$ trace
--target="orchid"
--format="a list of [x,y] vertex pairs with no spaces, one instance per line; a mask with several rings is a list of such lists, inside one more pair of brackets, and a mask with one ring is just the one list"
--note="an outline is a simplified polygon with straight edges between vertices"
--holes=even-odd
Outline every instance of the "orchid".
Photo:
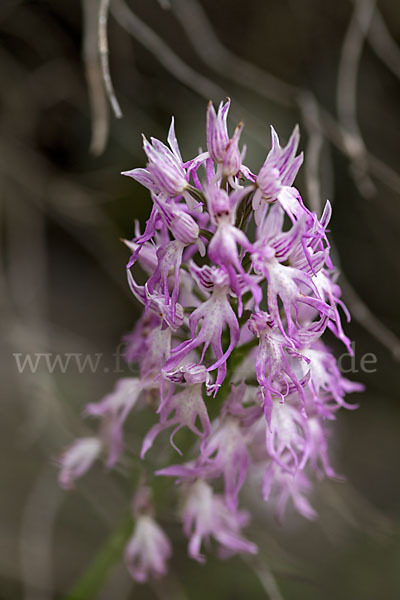
[[[338,478],[329,457],[330,426],[340,408],[355,409],[345,395],[363,388],[341,376],[335,357],[321,339],[327,328],[350,349],[350,341],[344,333],[339,308],[350,318],[341,298],[336,272],[331,260],[327,229],[333,208],[327,201],[321,216],[309,211],[293,183],[304,157],[297,153],[300,138],[297,126],[284,147],[272,127],[272,147],[257,175],[243,163],[245,153],[239,150],[242,123],[229,138],[227,121],[230,104],[230,99],[215,109],[211,102],[207,108],[206,150],[184,163],[179,148],[172,119],[167,145],[153,138],[142,143],[148,160],[146,167],[123,172],[150,190],[152,209],[143,231],[136,223],[133,238],[124,242],[131,252],[127,265],[127,279],[133,298],[144,310],[133,330],[124,337],[126,363],[137,366],[137,376],[121,378],[113,391],[97,403],[90,403],[85,412],[100,421],[99,434],[77,440],[60,459],[60,484],[68,490],[105,452],[107,467],[115,467],[123,455],[125,469],[132,452],[123,446],[123,429],[128,416],[139,408],[152,420],[143,438],[139,460],[135,461],[137,488],[133,509],[134,529],[125,551],[125,562],[133,578],[140,582],[164,575],[173,546],[157,522],[150,489],[158,476],[177,484],[170,492],[163,511],[162,502],[156,504],[162,518],[171,514],[170,500],[177,503],[190,558],[203,562],[214,538],[221,559],[237,553],[254,554],[258,549],[243,533],[251,515],[240,507],[248,481],[258,481],[259,495],[274,508],[280,521],[290,505],[307,520],[317,517],[312,504],[313,481],[323,477]],[[177,450],[185,462],[174,464]],[[169,429],[169,443],[162,433]]]
[[250,457],[243,431],[238,420],[228,416],[221,422],[216,422],[214,430],[204,442],[201,449],[202,459],[212,467],[214,474],[223,475],[225,484],[225,493],[226,503],[230,508],[235,509],[237,505],[238,495],[241,488],[246,478],[247,472],[250,462]]
[[125,563],[129,571],[134,579],[142,583],[151,577],[158,578],[166,574],[167,570],[166,562],[172,553],[171,543],[164,532],[152,516],[153,509],[151,493],[148,487],[141,485],[139,488],[133,500],[133,512],[136,522],[133,533],[125,548]]
[[[272,393],[282,398],[289,393],[290,388],[289,382],[293,384],[297,391],[304,405],[304,397],[301,383],[296,376],[290,364],[289,359],[290,353],[297,358],[303,357],[291,349],[286,340],[274,326],[274,322],[268,313],[260,312],[254,314],[249,319],[248,326],[253,333],[259,338],[259,348],[256,363],[256,369],[257,379],[262,389],[264,399],[264,408],[267,421],[270,421],[272,410]],[[281,388],[285,389],[285,393],[280,392]]]
[[136,405],[144,385],[137,378],[123,378],[118,381],[114,391],[106,396],[98,403],[94,403],[88,404],[85,411],[87,415],[98,417],[102,418],[110,429],[109,454],[107,463],[110,468],[116,463],[123,450],[122,433],[122,427],[127,417]]
[[294,475],[283,468],[275,462],[271,462],[267,468],[264,477],[262,488],[263,496],[264,500],[268,501],[271,495],[274,495],[275,511],[278,522],[282,522],[284,517],[285,512],[289,500],[291,500],[298,513],[307,519],[311,520],[317,518],[317,513],[310,503],[307,496],[310,492],[312,487],[310,480],[305,473],[304,470],[300,470]]
[[286,147],[281,148],[278,136],[273,127],[271,127],[272,147],[256,178],[257,191],[254,195],[253,202],[256,222],[260,222],[260,217],[265,211],[266,207],[266,203],[278,202],[291,219],[293,221],[301,216],[303,212],[309,214],[309,212],[304,205],[298,191],[292,185],[299,169],[303,161],[303,152],[296,157],[296,153],[300,137],[297,125],[292,134]]
[[[244,232],[235,226],[236,216],[236,207],[244,195],[243,189],[238,193],[234,193],[230,196],[223,190],[215,186],[209,186],[207,193],[208,206],[211,222],[215,225],[216,230],[208,245],[208,255],[212,261],[225,269],[229,276],[230,287],[241,300],[241,280],[250,282],[250,278],[246,276],[246,274],[239,256],[238,245],[240,245],[244,251],[251,251],[252,247]],[[239,316],[241,316],[241,302],[239,308]],[[245,188],[244,192],[248,193]]]
[[208,106],[207,115],[207,146],[209,155],[217,167],[215,180],[223,176],[229,178],[230,182],[234,184],[234,177],[239,172],[241,165],[241,156],[238,145],[243,125],[241,122],[236,128],[233,136],[230,140],[227,128],[227,117],[230,105],[230,99],[229,98],[225,104],[220,103],[217,114],[211,100]]
[[182,193],[186,189],[188,184],[186,172],[183,166],[181,154],[176,139],[174,124],[174,119],[172,119],[168,137],[169,148],[159,140],[152,138],[150,144],[144,135],[143,138],[143,147],[148,159],[147,169],[134,169],[130,171],[123,172],[123,174],[137,180],[151,191],[162,194],[166,196],[176,196]]
[[[165,364],[166,369],[176,366],[190,353],[201,345],[202,351],[200,359],[201,363],[209,346],[213,349],[217,361],[207,368],[210,371],[218,368],[217,376],[213,389],[217,392],[226,375],[226,361],[239,340],[239,327],[237,318],[229,302],[227,295],[229,291],[229,280],[227,272],[216,267],[198,269],[192,266],[192,270],[197,272],[197,276],[201,277],[203,286],[212,290],[211,296],[200,306],[193,311],[189,319],[189,326],[192,337],[179,345],[172,350],[170,359]],[[229,327],[230,341],[228,348],[224,352],[222,346],[222,333],[225,323]],[[201,321],[200,330],[196,335],[196,329]]]
[[189,547],[189,556],[201,562],[205,560],[200,551],[202,542],[207,542],[212,535],[220,546],[220,552],[232,554],[240,552],[254,554],[258,550],[255,545],[242,537],[240,529],[247,523],[247,513],[232,510],[226,505],[222,497],[214,493],[211,487],[205,481],[199,480],[192,484],[186,492],[183,513],[183,519],[185,534],[190,538]]
[[150,577],[160,577],[166,574],[167,570],[166,561],[171,554],[171,545],[168,539],[162,530],[152,518],[146,515],[138,517],[133,536],[126,546],[125,555],[125,562],[129,571],[134,579],[141,583],[145,582]]
[[[196,377],[194,378],[189,369],[185,369],[188,375],[186,382],[185,389],[175,395],[171,392],[159,407],[160,419],[160,423],[154,425],[144,439],[141,454],[142,458],[152,445],[156,437],[161,431],[174,425],[176,425],[170,437],[171,444],[180,453],[180,451],[173,442],[173,437],[182,427],[186,426],[200,437],[204,437],[210,434],[210,423],[206,407],[203,400],[202,391],[203,384],[207,379],[208,374],[205,368],[199,368],[195,366]],[[196,424],[197,417],[203,429],[199,430]],[[190,383],[191,379],[195,380]],[[170,415],[174,413],[172,417]]]
[[74,481],[85,474],[90,468],[99,456],[102,449],[102,443],[98,437],[90,437],[77,439],[63,454],[59,461],[60,466],[59,481],[60,485],[65,489],[72,489],[74,485]]

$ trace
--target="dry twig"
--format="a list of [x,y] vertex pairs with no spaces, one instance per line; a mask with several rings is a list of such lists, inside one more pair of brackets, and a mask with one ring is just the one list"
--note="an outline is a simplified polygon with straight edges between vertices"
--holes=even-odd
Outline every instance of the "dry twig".
[[112,108],[116,117],[120,119],[123,115],[117,99],[115,93],[110,73],[109,64],[109,54],[107,32],[108,16],[110,4],[110,0],[100,0],[100,4],[98,16],[98,39],[100,59],[102,70],[104,85]]
[[98,0],[83,0],[83,12],[84,16],[83,27],[84,36],[83,45],[83,56],[90,103],[92,122],[92,133],[90,145],[90,151],[95,155],[100,155],[103,151],[107,141],[109,126],[109,117],[102,71],[99,58],[98,43]]
[[351,19],[343,42],[338,72],[337,91],[337,108],[340,125],[345,132],[344,141],[348,155],[351,157],[354,179],[362,195],[368,198],[375,194],[375,187],[371,179],[368,175],[368,164],[366,148],[357,119],[357,78],[365,37],[373,17],[376,0],[356,0],[353,15]]

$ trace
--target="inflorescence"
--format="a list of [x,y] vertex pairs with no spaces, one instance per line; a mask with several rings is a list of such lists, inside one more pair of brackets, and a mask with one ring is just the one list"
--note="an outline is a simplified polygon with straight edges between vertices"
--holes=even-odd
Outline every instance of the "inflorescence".
[[[129,288],[145,310],[126,340],[126,361],[139,364],[140,377],[119,379],[115,390],[98,403],[88,405],[86,413],[102,420],[99,435],[77,440],[61,457],[60,484],[70,489],[75,479],[84,474],[101,454],[105,454],[108,468],[115,466],[123,451],[123,425],[129,414],[143,405],[152,407],[157,421],[144,437],[141,452],[142,460],[164,429],[169,431],[172,448],[185,459],[166,464],[154,475],[175,478],[184,533],[189,539],[189,556],[203,562],[203,551],[213,537],[221,558],[237,553],[256,553],[258,548],[241,533],[249,520],[249,513],[238,508],[239,494],[246,480],[259,484],[263,498],[273,504],[278,518],[282,519],[289,500],[300,514],[311,520],[317,515],[309,500],[311,477],[337,477],[328,459],[327,421],[333,420],[339,407],[355,408],[345,401],[345,394],[362,388],[342,377],[337,362],[321,338],[327,328],[353,352],[343,330],[338,306],[349,320],[348,312],[341,299],[327,235],[332,206],[327,202],[321,216],[308,210],[293,182],[303,161],[303,153],[296,155],[300,136],[297,126],[284,148],[272,127],[272,147],[257,175],[243,164],[245,151],[238,148],[243,125],[239,123],[231,139],[226,126],[230,100],[215,109],[210,101],[207,112],[207,151],[184,163],[171,120],[167,146],[159,140],[142,138],[148,166],[124,172],[149,190],[154,204],[142,234],[136,225],[136,237],[126,243],[132,253],[127,268]],[[155,519],[150,479],[138,488],[133,503],[134,531],[125,551],[126,564],[137,581],[164,574],[171,551],[170,541]],[[174,437],[183,427],[191,430],[191,445],[183,451]],[[132,271],[138,264],[147,276],[147,283],[139,286]]]

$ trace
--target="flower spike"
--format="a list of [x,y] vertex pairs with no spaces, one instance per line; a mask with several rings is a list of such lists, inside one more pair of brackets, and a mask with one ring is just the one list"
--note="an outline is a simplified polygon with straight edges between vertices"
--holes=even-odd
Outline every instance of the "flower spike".
[[[166,575],[172,546],[156,517],[152,499],[153,475],[174,478],[176,485],[164,498],[156,491],[160,518],[179,513],[191,558],[202,563],[213,546],[220,558],[257,552],[257,546],[243,535],[251,515],[241,507],[249,480],[259,483],[259,496],[272,505],[280,522],[290,507],[309,520],[317,517],[312,501],[313,480],[325,477],[340,479],[332,466],[329,447],[337,411],[357,407],[346,394],[362,391],[362,385],[349,381],[340,372],[337,361],[322,339],[327,328],[352,352],[351,342],[344,332],[343,319],[351,317],[342,301],[328,237],[332,207],[327,201],[321,216],[308,209],[294,183],[303,161],[299,130],[296,125],[286,145],[281,145],[275,129],[271,126],[271,148],[257,174],[245,162],[245,148],[239,148],[244,124],[239,123],[230,138],[227,123],[230,99],[215,107],[210,101],[206,115],[206,149],[183,163],[172,117],[166,143],[142,137],[147,166],[124,172],[149,190],[153,207],[144,228],[135,223],[133,239],[123,240],[129,250],[127,273],[129,289],[143,311],[132,331],[125,335],[122,355],[135,376],[123,377],[100,402],[88,404],[86,412],[99,427],[97,433],[77,440],[61,457],[59,483],[68,490],[98,460],[104,460],[109,468],[130,466],[131,448],[140,448],[134,437],[126,454],[123,441],[128,439],[127,419],[139,409],[152,420],[141,441],[139,476],[132,508],[134,527],[124,553],[126,567],[134,579],[141,583]],[[175,465],[165,434],[168,430],[170,445],[184,458]]]

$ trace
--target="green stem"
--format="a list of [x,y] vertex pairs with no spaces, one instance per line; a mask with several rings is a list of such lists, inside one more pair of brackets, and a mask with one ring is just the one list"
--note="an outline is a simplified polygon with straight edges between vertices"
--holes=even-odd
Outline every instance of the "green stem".
[[209,231],[204,229],[200,229],[199,235],[200,237],[204,237],[208,240],[211,240],[213,236],[213,234]]
[[252,202],[254,194],[253,189],[249,188],[250,195],[243,197],[237,211],[236,223],[236,227],[244,231],[246,230],[249,218],[252,212]]
[[90,600],[95,597],[100,590],[103,583],[111,567],[120,560],[122,554],[125,546],[132,532],[132,517],[125,517],[118,526],[111,534],[92,561],[88,567],[64,598],[64,600]]
[[188,185],[187,190],[194,198],[198,200],[205,206],[207,206],[207,202],[205,196],[203,192],[197,188],[191,185]]

